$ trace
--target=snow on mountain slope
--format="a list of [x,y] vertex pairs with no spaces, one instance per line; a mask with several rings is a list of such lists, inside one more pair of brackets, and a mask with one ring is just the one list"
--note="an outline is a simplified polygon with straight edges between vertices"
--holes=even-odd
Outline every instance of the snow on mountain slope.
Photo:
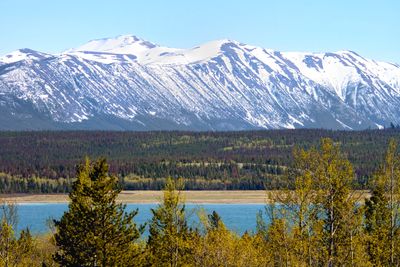
[[77,48],[68,50],[62,54],[71,55],[75,55],[87,59],[107,63],[116,62],[120,60],[124,60],[124,56],[129,59],[134,60],[142,64],[190,64],[209,59],[221,53],[221,46],[232,41],[226,40],[220,40],[214,41],[189,49],[178,49],[159,46],[150,42],[138,38],[138,37],[131,35],[123,35],[112,39],[108,38],[95,40],[89,42]]
[[400,66],[366,59],[351,51],[341,51],[334,53],[305,53],[273,51],[229,40],[218,40],[188,49],[178,49],[162,47],[130,35],[113,38],[94,40],[80,47],[53,56],[29,50],[8,57],[6,62],[2,56],[0,67],[0,109],[5,110],[0,117],[0,121],[17,120],[31,129],[34,122],[39,122],[37,128],[122,129],[142,129],[231,130],[262,128],[282,128],[315,127],[343,129],[360,129],[381,127],[390,123],[400,123]]
[[138,37],[131,35],[122,35],[115,38],[107,38],[94,40],[87,43],[77,48],[69,50],[68,52],[79,51],[83,51],[102,52],[118,54],[131,54],[142,53],[150,49],[157,47],[156,45],[152,43],[138,38]]
[[26,49],[20,49],[0,57],[0,62],[4,63],[5,64],[13,63],[25,60],[40,60],[52,57],[52,55],[40,52],[25,48]]
[[68,50],[62,54],[75,55],[87,59],[107,63],[117,62],[121,60],[136,60],[142,62],[152,62],[156,61],[165,54],[172,53],[180,49],[161,47],[148,41],[143,40],[133,35],[122,35],[115,38],[105,38],[91,41],[77,48]]
[[189,49],[182,49],[171,52],[164,53],[157,58],[149,58],[145,57],[138,61],[144,64],[152,63],[165,64],[192,64],[197,63],[208,60],[214,57],[221,55],[223,52],[223,46],[234,42],[227,40],[217,40]]

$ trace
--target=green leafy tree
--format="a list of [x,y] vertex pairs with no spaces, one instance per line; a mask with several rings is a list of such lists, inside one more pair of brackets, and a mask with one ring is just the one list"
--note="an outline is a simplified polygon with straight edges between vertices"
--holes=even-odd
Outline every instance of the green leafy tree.
[[11,264],[13,260],[14,252],[15,254],[16,242],[14,232],[14,231],[11,225],[7,223],[6,219],[2,219],[0,223],[0,266],[12,266]]
[[352,195],[352,185],[355,176],[351,164],[340,152],[339,146],[334,144],[331,139],[321,139],[320,149],[312,148],[308,151],[300,149],[294,149],[294,163],[287,176],[286,189],[278,194],[272,195],[275,204],[270,205],[272,223],[268,230],[271,249],[276,254],[271,257],[281,264],[291,264],[304,266],[325,265],[331,266],[342,265],[360,265],[365,254],[363,244],[362,213],[357,203],[357,198]]
[[400,241],[399,237],[400,231],[400,157],[397,151],[397,144],[395,140],[391,138],[386,156],[385,163],[381,174],[381,178],[384,182],[384,186],[389,194],[389,203],[388,203],[390,211],[390,231],[389,235],[390,245],[390,266],[398,266],[400,263],[400,253],[398,244]]
[[15,236],[14,230],[17,224],[18,219],[17,212],[17,206],[13,203],[3,202],[0,206],[0,266],[13,266],[19,262],[17,258],[19,253],[17,249],[18,241]]
[[391,139],[387,150],[384,163],[375,178],[374,188],[372,192],[371,198],[366,200],[366,207],[365,211],[366,223],[366,230],[369,235],[367,244],[368,252],[372,262],[377,266],[398,266],[400,263],[400,253],[398,244],[400,241],[400,157],[397,151],[397,144],[395,140]]
[[298,261],[297,264],[318,265],[318,258],[321,254],[321,242],[316,233],[319,233],[321,222],[318,216],[317,196],[315,192],[316,184],[315,170],[320,164],[319,159],[320,159],[318,151],[314,148],[307,151],[303,149],[294,149],[293,153],[294,159],[294,164],[289,170],[287,177],[286,188],[281,193],[272,195],[275,202],[280,204],[276,207],[282,215],[286,218],[290,225],[294,246],[289,248]]
[[361,213],[359,208],[356,203],[357,199],[352,194],[351,188],[355,175],[351,164],[340,152],[339,146],[334,144],[331,139],[322,139],[321,144],[321,150],[318,156],[319,161],[316,167],[313,171],[316,185],[317,199],[317,204],[320,209],[318,213],[323,221],[323,229],[321,238],[326,247],[327,254],[326,258],[328,266],[345,265],[347,264],[354,265],[363,258],[363,252],[358,249],[359,241],[361,230]]
[[69,208],[59,221],[55,221],[56,230],[55,237],[55,241],[57,248],[54,258],[60,265],[65,266],[131,266],[136,264],[135,259],[138,253],[137,246],[135,242],[140,236],[140,231],[133,220],[138,210],[129,213],[125,212],[126,205],[116,203],[116,199],[121,190],[117,186],[117,178],[108,174],[108,166],[105,159],[101,159],[91,164],[87,158],[85,163],[79,166],[77,173],[77,179],[69,196],[70,200]]
[[0,266],[25,266],[41,264],[42,263],[41,259],[36,250],[36,240],[32,236],[28,228],[21,231],[19,238],[16,238],[15,232],[14,230],[17,224],[18,217],[17,214],[17,206],[12,203],[3,202],[0,206],[1,213],[0,218]]
[[215,211],[209,216],[205,226],[206,232],[196,244],[195,253],[195,265],[200,266],[240,266],[238,263],[238,254],[236,250],[239,240],[236,235],[227,229],[217,213]]
[[220,216],[214,211],[210,214],[206,215],[205,210],[200,210],[198,214],[200,222],[200,226],[199,235],[195,235],[195,242],[193,242],[194,251],[193,262],[193,266],[263,266],[267,266],[267,259],[265,253],[265,242],[257,236],[252,236],[246,232],[241,238],[235,233],[226,228]]
[[292,251],[293,245],[293,240],[290,235],[287,220],[284,218],[279,218],[275,217],[269,226],[267,231],[266,240],[266,249],[268,253],[269,265],[274,266],[296,266]]

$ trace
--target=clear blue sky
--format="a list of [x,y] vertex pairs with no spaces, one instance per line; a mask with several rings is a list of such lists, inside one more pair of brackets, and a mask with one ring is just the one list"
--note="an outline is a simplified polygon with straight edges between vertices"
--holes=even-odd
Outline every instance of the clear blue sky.
[[232,39],[245,43],[283,51],[322,51],[353,50],[364,56],[375,59],[400,63],[400,0],[316,0],[312,1],[288,0],[246,0],[240,1],[230,0],[165,0],[125,1],[111,0],[107,1],[77,0],[0,0],[0,55],[25,47],[52,53],[78,46],[90,40],[130,33],[164,46],[187,48],[212,40],[226,38]]

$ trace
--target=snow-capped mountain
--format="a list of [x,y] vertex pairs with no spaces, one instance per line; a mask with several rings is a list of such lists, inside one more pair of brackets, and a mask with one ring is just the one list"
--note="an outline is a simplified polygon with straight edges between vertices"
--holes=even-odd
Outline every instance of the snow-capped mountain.
[[22,49],[0,57],[0,129],[121,129],[144,130],[178,129],[193,130],[227,130],[314,127],[342,129],[356,129],[375,128],[400,123],[400,65],[366,59],[352,51],[341,51],[334,53],[313,53],[279,52],[228,40],[213,41],[190,49],[180,49],[163,47],[130,35],[113,38],[94,40],[77,48],[53,55],[26,49]]

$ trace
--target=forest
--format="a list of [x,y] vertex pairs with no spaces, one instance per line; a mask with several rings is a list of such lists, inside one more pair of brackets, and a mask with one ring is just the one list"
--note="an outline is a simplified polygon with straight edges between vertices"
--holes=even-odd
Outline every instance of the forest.
[[331,138],[335,143],[340,144],[343,152],[354,166],[356,178],[353,185],[357,189],[368,189],[370,179],[381,163],[389,138],[400,139],[400,130],[393,127],[384,130],[342,131],[311,129],[228,132],[145,132],[70,131],[0,132],[0,192],[5,193],[62,193],[70,191],[77,167],[85,156],[92,158],[106,157],[110,166],[110,170],[118,176],[120,185],[126,190],[161,190],[165,185],[166,177],[185,178],[184,188],[194,190],[218,190],[247,189],[258,190],[283,188],[282,179],[287,167],[293,163],[292,151],[296,148],[309,148],[317,145],[320,138]]
[[200,211],[198,215],[201,226],[193,227],[188,223],[184,200],[181,194],[184,184],[183,179],[167,178],[163,198],[159,205],[151,209],[152,217],[147,223],[149,234],[145,239],[142,235],[145,225],[136,225],[135,220],[138,211],[125,212],[126,205],[115,201],[121,190],[118,177],[111,174],[105,158],[90,162],[89,158],[79,165],[69,196],[70,200],[68,209],[61,218],[52,222],[51,230],[46,236],[32,236],[27,228],[17,237],[14,232],[15,205],[6,203],[1,206],[0,249],[0,266],[233,266],[400,266],[400,154],[395,140],[391,139],[386,147],[381,165],[371,178],[370,195],[363,199],[352,187],[355,177],[353,165],[342,151],[340,145],[324,137],[317,146],[306,149],[300,148],[293,149],[293,162],[286,170],[284,185],[281,193],[273,196],[274,202],[258,214],[256,230],[239,235],[226,228],[222,218],[215,212],[208,214]]

